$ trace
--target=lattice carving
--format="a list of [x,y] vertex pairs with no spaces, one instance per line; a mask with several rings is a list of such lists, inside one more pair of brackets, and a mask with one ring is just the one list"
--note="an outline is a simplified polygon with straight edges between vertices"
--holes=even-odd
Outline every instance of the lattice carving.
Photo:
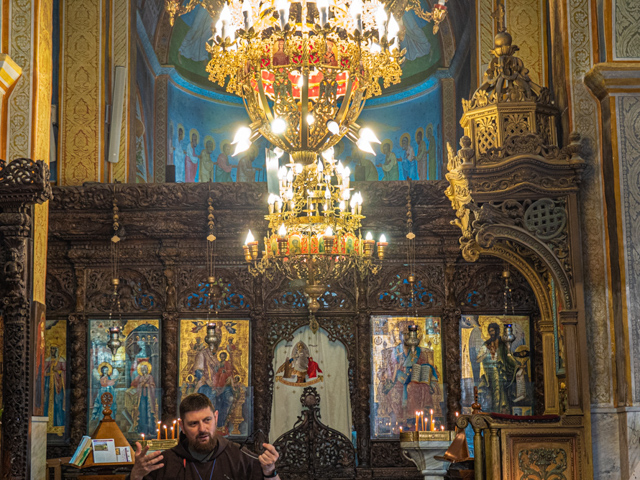
[[484,117],[476,120],[476,136],[478,147],[478,151],[480,154],[484,154],[491,149],[498,146],[497,127],[496,116],[491,117]]

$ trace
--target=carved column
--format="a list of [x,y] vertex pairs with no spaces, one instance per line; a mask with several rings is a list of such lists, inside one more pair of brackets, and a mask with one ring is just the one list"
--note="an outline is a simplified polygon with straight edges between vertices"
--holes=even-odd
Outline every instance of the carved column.
[[70,388],[71,392],[70,399],[71,410],[70,419],[70,440],[72,445],[78,445],[83,435],[87,434],[87,394],[89,386],[88,381],[87,337],[88,323],[87,316],[82,313],[70,314],[68,321],[69,343],[68,353],[70,378]]
[[30,470],[30,450],[29,439],[33,382],[30,342],[32,336],[30,289],[33,279],[30,271],[29,244],[32,226],[32,204],[46,202],[51,196],[48,165],[41,161],[35,162],[28,159],[18,159],[8,164],[0,159],[0,233],[6,260],[3,270],[1,298],[5,329],[4,336],[4,366],[3,379],[4,411],[2,421],[3,478],[19,479],[28,478]]
[[579,352],[578,337],[578,311],[573,311],[565,310],[560,312],[560,320],[565,329],[566,372],[567,390],[567,414],[582,414],[583,410],[581,390],[581,364]]
[[178,312],[164,312],[162,315],[162,346],[163,350],[161,370],[162,372],[162,386],[163,390],[162,407],[162,418],[165,420],[176,418],[178,411],[177,399],[178,361],[178,343],[176,340],[178,337],[179,326]]
[[461,412],[461,405],[460,401],[462,396],[461,388],[460,339],[460,326],[461,312],[457,305],[454,286],[456,275],[455,265],[447,265],[445,269],[445,307],[442,316],[442,326],[444,337],[444,346],[443,351],[445,352],[443,369],[446,373],[447,393],[447,424],[448,428],[452,428],[456,421],[455,412]]
[[[261,430],[267,435],[269,431],[272,401],[272,392],[270,388],[270,379],[273,378],[272,366],[273,358],[273,350],[270,351],[268,325],[261,308],[251,310],[250,316],[252,332],[252,350],[255,352],[262,352],[264,356],[258,361],[254,361],[252,365],[252,376],[251,380],[253,387],[254,431]],[[273,441],[276,439],[269,439]]]
[[357,378],[356,382],[357,394],[357,404],[353,407],[355,428],[357,433],[357,451],[359,466],[367,468],[370,464],[370,419],[371,397],[370,385],[372,376],[371,371],[371,333],[370,314],[365,312],[357,314]]

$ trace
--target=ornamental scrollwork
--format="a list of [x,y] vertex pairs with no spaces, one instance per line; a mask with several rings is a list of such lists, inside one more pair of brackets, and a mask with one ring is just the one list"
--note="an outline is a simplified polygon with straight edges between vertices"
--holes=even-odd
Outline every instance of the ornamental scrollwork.
[[534,449],[521,450],[518,454],[518,465],[522,475],[519,480],[566,480],[567,478],[564,473],[568,469],[568,464],[567,460],[568,456],[566,450],[561,448],[538,448]]

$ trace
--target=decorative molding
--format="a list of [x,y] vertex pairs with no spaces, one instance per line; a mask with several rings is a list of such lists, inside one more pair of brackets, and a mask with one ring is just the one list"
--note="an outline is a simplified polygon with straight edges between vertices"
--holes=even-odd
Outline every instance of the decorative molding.
[[168,113],[168,87],[169,77],[166,75],[162,75],[155,78],[154,103],[154,142],[153,146],[154,162],[154,174],[156,183],[162,183],[166,180],[167,150],[167,143],[168,127],[167,123]]
[[[130,103],[130,93],[132,73],[131,48],[131,38],[134,34],[132,30],[132,13],[131,2],[127,0],[111,0],[111,42],[113,66],[121,66],[126,68],[127,75],[123,100],[124,106],[120,137],[120,142],[118,158],[118,163],[111,164],[112,172],[112,181],[127,182],[129,165],[129,147],[130,143],[129,132],[131,110]],[[113,85],[115,74],[115,68],[112,68],[111,77],[111,85]]]
[[79,185],[85,182],[99,182],[103,179],[104,149],[105,89],[103,73],[104,64],[105,8],[105,0],[89,0],[80,2],[61,2],[62,35],[60,48],[61,54],[60,65],[61,69],[60,80],[60,121],[65,127],[60,130],[59,149],[61,162],[58,181],[59,185]]
[[589,367],[591,404],[612,405],[613,397],[609,309],[607,299],[608,294],[604,239],[604,210],[602,186],[598,114],[596,101],[589,91],[583,80],[593,65],[594,52],[592,42],[597,41],[592,35],[593,30],[591,4],[590,0],[566,0],[567,23],[565,41],[568,45],[570,102],[571,106],[572,130],[580,132],[588,149],[584,157],[586,161],[586,168],[582,178],[580,197],[580,216],[585,303],[586,335],[590,362]]

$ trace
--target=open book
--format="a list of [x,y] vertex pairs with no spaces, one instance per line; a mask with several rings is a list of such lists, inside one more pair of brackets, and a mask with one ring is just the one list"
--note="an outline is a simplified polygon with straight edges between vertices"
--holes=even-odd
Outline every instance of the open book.
[[411,382],[431,384],[432,379],[437,378],[431,366],[427,364],[422,365],[418,364],[414,364],[412,368],[411,377]]

